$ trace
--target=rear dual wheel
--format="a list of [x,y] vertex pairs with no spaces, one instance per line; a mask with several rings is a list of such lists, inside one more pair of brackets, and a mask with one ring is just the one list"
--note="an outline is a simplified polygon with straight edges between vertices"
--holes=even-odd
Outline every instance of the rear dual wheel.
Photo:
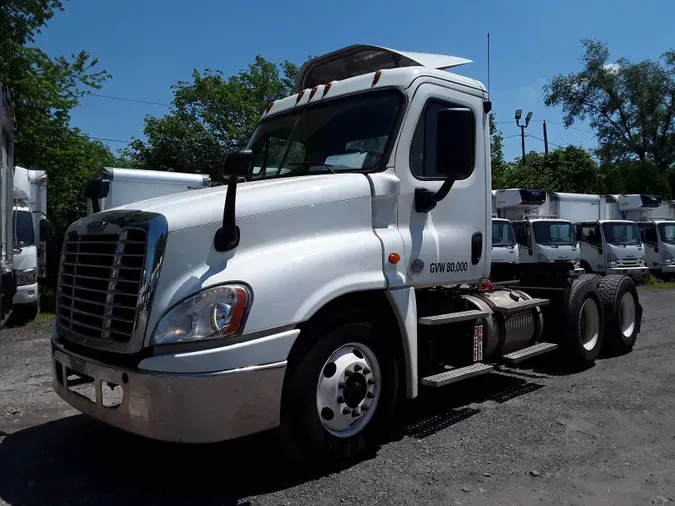
[[642,315],[642,308],[639,302],[638,292],[633,279],[628,276],[614,275],[609,275],[602,278],[598,284],[598,289],[606,319],[606,326],[605,349],[613,354],[623,354],[631,351],[639,334]]

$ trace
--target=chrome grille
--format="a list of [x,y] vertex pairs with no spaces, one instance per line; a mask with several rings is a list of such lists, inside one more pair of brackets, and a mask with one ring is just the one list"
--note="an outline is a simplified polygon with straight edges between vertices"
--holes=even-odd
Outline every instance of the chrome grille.
[[147,233],[144,229],[126,228],[114,234],[81,234],[76,231],[69,232],[64,243],[60,272],[57,322],[60,327],[85,338],[89,338],[126,343],[132,338],[137,317],[139,293],[142,285],[147,245]]

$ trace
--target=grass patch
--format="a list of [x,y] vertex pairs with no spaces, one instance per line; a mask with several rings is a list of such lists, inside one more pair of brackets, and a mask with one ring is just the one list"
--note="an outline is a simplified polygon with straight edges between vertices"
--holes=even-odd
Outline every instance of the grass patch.
[[675,289],[675,281],[665,281],[654,276],[651,273],[647,281],[647,286],[658,289]]

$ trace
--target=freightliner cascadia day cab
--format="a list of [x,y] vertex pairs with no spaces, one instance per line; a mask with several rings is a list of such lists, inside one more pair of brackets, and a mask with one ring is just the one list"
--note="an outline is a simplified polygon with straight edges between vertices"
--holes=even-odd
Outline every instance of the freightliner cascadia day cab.
[[133,169],[105,167],[88,184],[85,192],[87,200],[87,215],[123,205],[196,189],[208,188],[211,184],[210,177],[206,175],[172,172],[155,170]]
[[558,263],[566,264],[571,262],[575,273],[579,274],[584,272],[580,267],[579,249],[574,224],[570,221],[550,212],[550,204],[546,191],[534,189],[517,188],[497,190],[495,194],[495,205],[500,217],[508,219],[513,223],[516,237],[519,247],[519,263],[539,263],[547,265]]
[[560,215],[575,222],[581,251],[581,265],[587,273],[612,274],[623,274],[638,278],[648,276],[649,270],[645,263],[645,250],[637,225],[633,221],[622,219],[617,200],[613,195],[602,195],[567,193],[554,193],[551,198],[557,202]]
[[14,159],[13,154],[15,125],[14,107],[8,90],[0,82],[0,326],[8,319],[12,311],[13,299],[16,292],[16,279],[13,267],[13,177]]
[[71,224],[64,243],[53,345],[53,385],[58,394],[78,410],[125,430],[160,440],[204,443],[225,440],[276,428],[281,440],[300,462],[313,465],[342,463],[373,449],[384,435],[399,397],[416,398],[421,388],[439,388],[559,348],[564,365],[581,368],[593,364],[603,346],[629,352],[640,330],[642,311],[632,278],[621,276],[569,276],[573,263],[518,265],[518,288],[490,288],[491,215],[489,113],[492,107],[482,83],[443,71],[470,61],[442,55],[403,52],[357,44],[309,61],[298,71],[297,94],[269,103],[246,149],[229,155],[222,171],[229,176],[227,186],[180,193],[100,212]]

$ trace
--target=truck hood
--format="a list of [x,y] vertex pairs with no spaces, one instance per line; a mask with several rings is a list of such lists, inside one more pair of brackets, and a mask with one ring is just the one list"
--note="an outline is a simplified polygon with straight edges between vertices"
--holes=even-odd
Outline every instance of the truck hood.
[[22,271],[27,269],[36,268],[37,256],[37,250],[36,246],[29,246],[25,247],[22,247],[20,253],[16,250],[14,250],[12,259],[13,263],[13,269]]
[[[237,219],[272,213],[294,208],[305,207],[367,197],[371,196],[369,180],[364,174],[325,174],[327,175],[301,176],[238,183],[236,201],[236,215]],[[165,216],[168,222],[169,232],[222,222],[227,185],[204,189],[193,190],[137,202],[114,208],[116,210],[138,210],[159,213]]]

